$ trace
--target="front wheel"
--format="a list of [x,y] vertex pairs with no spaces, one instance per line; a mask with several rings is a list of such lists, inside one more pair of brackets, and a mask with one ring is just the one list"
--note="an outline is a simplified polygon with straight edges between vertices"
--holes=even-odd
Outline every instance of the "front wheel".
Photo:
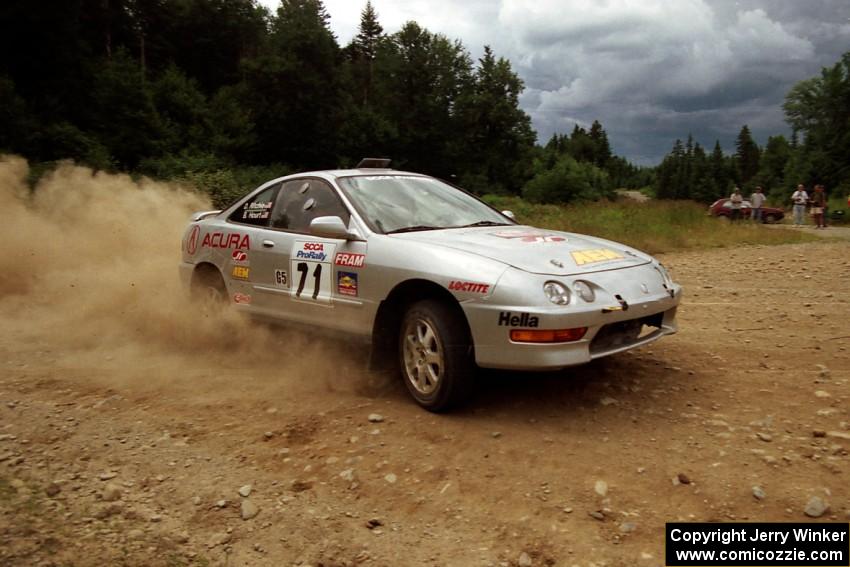
[[471,344],[466,323],[461,313],[445,304],[434,300],[425,300],[413,304],[406,313],[402,322],[399,340],[399,362],[401,373],[408,391],[423,408],[435,412],[444,411],[465,401],[472,392],[474,381],[474,368]]

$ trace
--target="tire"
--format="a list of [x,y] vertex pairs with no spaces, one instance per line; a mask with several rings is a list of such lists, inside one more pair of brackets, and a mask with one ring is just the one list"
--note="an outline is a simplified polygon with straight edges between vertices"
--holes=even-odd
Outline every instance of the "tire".
[[409,392],[419,405],[432,412],[443,412],[466,401],[473,391],[475,366],[473,362],[472,348],[467,325],[463,315],[451,307],[437,300],[425,300],[412,304],[404,315],[400,329],[398,353],[400,373]]
[[775,215],[773,214],[768,214],[764,216],[763,222],[767,224],[772,224],[776,223],[777,220]]
[[202,312],[206,314],[214,313],[220,311],[227,306],[228,300],[228,295],[224,281],[218,270],[210,267],[206,269],[202,267],[196,271],[193,277],[191,289],[191,294],[192,300],[198,303]]
[[731,220],[732,219],[728,216],[729,215],[721,214],[717,217],[720,221],[725,222],[730,222]]

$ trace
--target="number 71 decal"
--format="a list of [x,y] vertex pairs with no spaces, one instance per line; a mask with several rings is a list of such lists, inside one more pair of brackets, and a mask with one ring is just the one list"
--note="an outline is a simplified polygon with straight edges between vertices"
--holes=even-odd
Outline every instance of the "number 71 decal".
[[332,300],[332,293],[333,289],[331,284],[332,268],[332,260],[334,256],[335,244],[311,241],[296,241],[292,249],[290,271],[295,281],[292,282],[293,289],[292,298],[296,300],[330,304]]

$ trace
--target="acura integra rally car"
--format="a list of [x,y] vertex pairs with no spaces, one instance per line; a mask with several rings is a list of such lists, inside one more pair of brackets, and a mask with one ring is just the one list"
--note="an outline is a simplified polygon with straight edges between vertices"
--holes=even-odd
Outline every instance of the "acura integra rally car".
[[180,278],[194,297],[228,303],[245,314],[361,336],[372,344],[372,361],[395,360],[408,389],[419,405],[438,412],[460,402],[471,391],[475,367],[552,371],[644,345],[676,330],[676,310],[683,292],[660,263],[648,255],[618,243],[587,236],[518,225],[509,211],[499,212],[467,192],[432,177],[388,169],[388,160],[365,160],[355,169],[302,173],[271,180],[223,210],[195,213],[183,236]]

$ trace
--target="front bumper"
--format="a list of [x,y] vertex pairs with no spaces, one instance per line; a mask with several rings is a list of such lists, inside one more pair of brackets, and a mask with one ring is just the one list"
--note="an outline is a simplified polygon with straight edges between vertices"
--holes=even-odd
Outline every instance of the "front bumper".
[[[555,278],[543,275],[507,274],[500,281],[492,299],[461,303],[471,329],[477,364],[482,367],[521,370],[553,370],[586,363],[592,360],[645,345],[677,331],[676,312],[682,296],[682,286],[666,282],[651,264],[632,268],[589,274],[579,279],[592,282],[597,289],[597,299],[590,304],[574,297],[569,306],[544,305],[545,297],[541,302],[543,282],[554,279],[571,285],[571,278]],[[586,327],[587,331],[582,339],[574,342],[547,344],[520,343],[511,341],[510,331],[528,324],[535,317],[536,329],[568,329]],[[521,326],[508,326],[504,313],[517,315]],[[521,293],[526,301],[505,303],[499,297],[512,296],[516,300]],[[527,307],[533,300],[538,307]],[[521,286],[521,290],[504,288]]]

